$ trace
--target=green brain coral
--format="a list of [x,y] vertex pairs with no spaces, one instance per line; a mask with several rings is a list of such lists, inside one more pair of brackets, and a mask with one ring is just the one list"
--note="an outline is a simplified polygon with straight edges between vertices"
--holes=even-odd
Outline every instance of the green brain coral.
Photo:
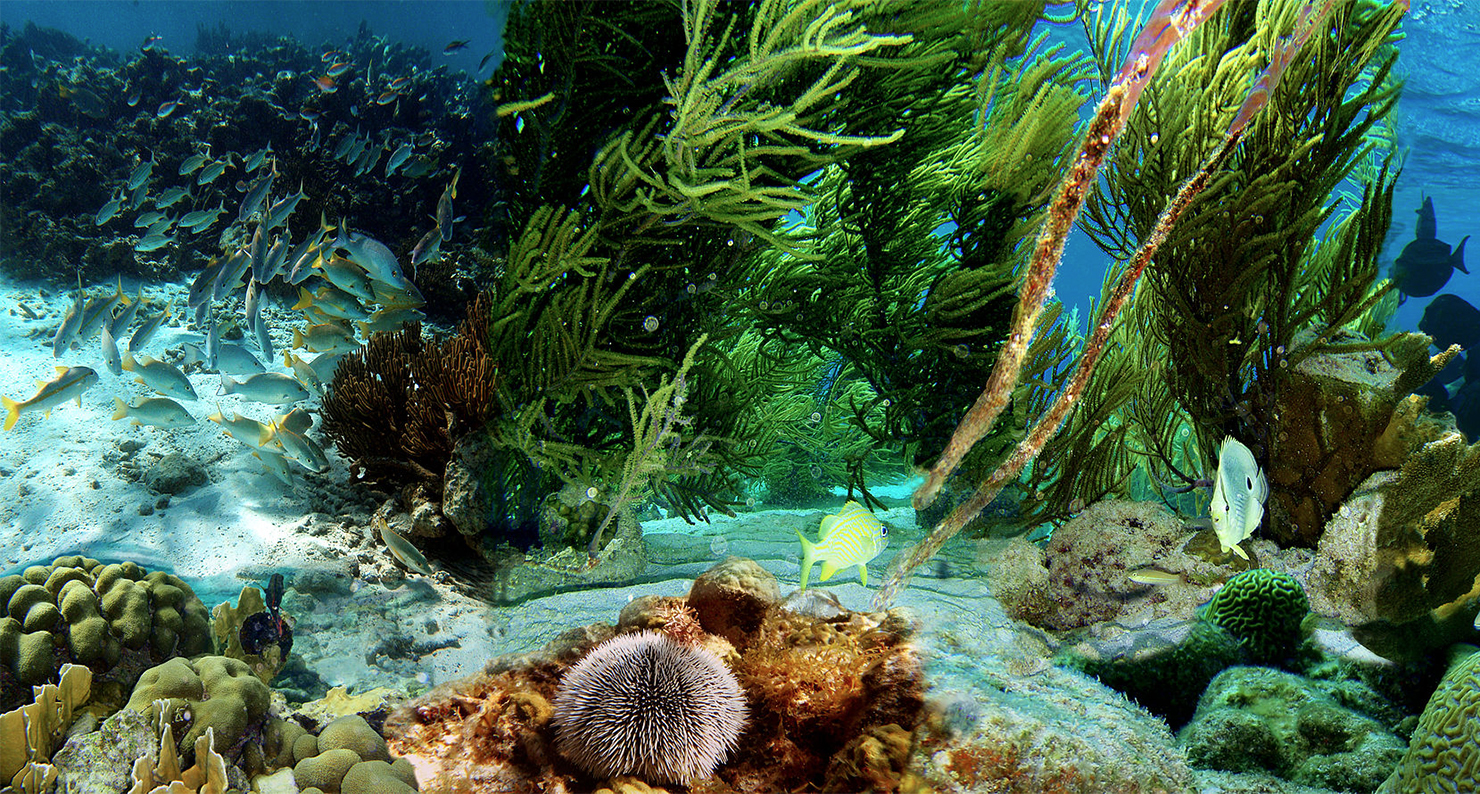
[[1226,630],[1240,640],[1249,660],[1256,664],[1277,664],[1291,654],[1301,637],[1301,624],[1309,612],[1309,604],[1304,589],[1292,575],[1265,569],[1254,569],[1239,573],[1229,579],[1225,584],[1202,609],[1201,618]]
[[1480,653],[1472,652],[1452,664],[1429,701],[1412,736],[1409,748],[1398,768],[1379,790],[1379,794],[1443,794],[1475,791],[1480,764]]
[[0,691],[0,708],[14,708],[30,687],[52,679],[62,663],[73,662],[91,667],[102,682],[114,680],[127,692],[142,670],[172,656],[201,654],[211,650],[208,617],[205,607],[185,582],[164,572],[148,572],[133,562],[107,564],[79,556],[68,556],[0,579],[0,663],[20,686]]

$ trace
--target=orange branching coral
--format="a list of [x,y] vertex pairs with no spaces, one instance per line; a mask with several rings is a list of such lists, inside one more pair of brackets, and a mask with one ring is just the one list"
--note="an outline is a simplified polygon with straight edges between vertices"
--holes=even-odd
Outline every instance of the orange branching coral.
[[460,325],[458,335],[439,345],[423,340],[419,323],[408,324],[400,332],[380,333],[341,362],[323,401],[324,432],[351,461],[355,473],[377,481],[399,483],[423,481],[440,484],[458,438],[483,426],[495,411],[496,365],[487,348],[486,333],[488,298],[482,295],[468,307],[468,318]]

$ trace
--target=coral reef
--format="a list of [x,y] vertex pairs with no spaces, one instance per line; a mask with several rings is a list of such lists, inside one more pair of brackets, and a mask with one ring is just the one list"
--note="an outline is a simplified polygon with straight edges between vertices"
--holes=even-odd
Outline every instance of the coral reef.
[[1192,766],[1236,772],[1266,770],[1292,782],[1340,791],[1371,792],[1380,786],[1402,754],[1402,742],[1392,733],[1392,727],[1352,707],[1349,700],[1338,700],[1325,686],[1290,673],[1266,668],[1237,666],[1223,671],[1205,689],[1192,720],[1178,732]]
[[1225,630],[1238,639],[1246,657],[1255,664],[1277,665],[1290,656],[1302,635],[1301,625],[1310,611],[1305,589],[1293,576],[1265,569],[1254,569],[1236,574],[1225,583],[1202,609],[1200,619]]
[[939,693],[931,699],[917,748],[908,768],[915,777],[899,790],[956,794],[999,792],[1010,794],[1095,794],[1112,791],[1133,794],[1166,794],[1196,790],[1182,750],[1176,747],[1166,724],[1084,675],[1052,667],[1039,675],[1023,677],[990,670],[980,674],[981,686],[972,692]]
[[[729,560],[718,580],[743,586],[759,615],[737,620],[732,601],[712,598],[648,599],[623,612],[621,636],[607,625],[571,631],[532,657],[492,662],[484,674],[440,688],[398,710],[386,723],[391,747],[430,773],[432,791],[455,791],[461,784],[488,789],[521,785],[594,789],[607,776],[588,777],[558,752],[557,733],[551,722],[559,686],[581,658],[612,636],[631,637],[644,625],[714,650],[740,683],[751,716],[735,754],[708,778],[693,781],[689,790],[775,791],[808,782],[822,790],[855,790],[868,785],[896,789],[907,774],[904,767],[908,738],[922,718],[923,672],[920,661],[906,641],[913,629],[897,615],[843,613],[827,620],[790,613],[766,596],[776,588],[769,575],[745,561]],[[753,625],[736,646],[703,630],[712,621],[732,628]],[[605,783],[610,787],[662,784],[660,779],[642,775],[633,780],[619,776]],[[718,604],[723,609],[707,618],[705,608]]]
[[[1283,545],[1316,546],[1337,509],[1373,472],[1398,466],[1424,442],[1431,441],[1443,431],[1433,422],[1420,419],[1411,391],[1428,380],[1452,358],[1454,351],[1429,358],[1429,338],[1419,334],[1401,334],[1387,339],[1382,350],[1335,351],[1309,356],[1291,368],[1274,409],[1281,422],[1271,440],[1267,474],[1271,488],[1267,533]],[[1361,342],[1342,338],[1335,342]]]
[[1259,568],[1236,574],[1198,614],[1198,620],[1169,627],[1155,624],[1141,630],[1108,632],[1106,636],[1088,636],[1073,644],[1059,660],[1062,664],[1088,673],[1123,692],[1177,728],[1192,717],[1198,698],[1210,681],[1226,667],[1247,663],[1278,663],[1289,657],[1303,638],[1302,622],[1307,613],[1304,592],[1293,577]]
[[[1159,504],[1109,500],[1086,507],[1084,511],[1056,530],[1042,553],[1047,559],[1048,580],[1039,587],[1029,585],[1043,578],[1035,566],[1044,564],[1022,549],[1023,540],[1003,550],[1009,553],[992,564],[992,585],[1009,613],[1037,626],[1058,630],[1075,629],[1106,621],[1138,622],[1165,617],[1191,618],[1196,606],[1208,598],[1216,584],[1228,576],[1228,569],[1200,558],[1184,549],[1191,533],[1178,518]],[[1152,587],[1129,580],[1129,575],[1150,568],[1180,577],[1178,581]]]
[[35,687],[34,700],[30,704],[0,714],[0,784],[7,784],[22,794],[38,794],[48,790],[57,778],[57,769],[48,763],[57,744],[71,726],[74,714],[89,697],[92,675],[88,668],[78,665],[64,664],[58,674],[58,682]]
[[1480,654],[1472,647],[1460,647],[1452,664],[1429,700],[1412,735],[1408,749],[1395,770],[1378,791],[1382,794],[1456,794],[1474,789],[1480,764]]
[[278,644],[268,644],[258,653],[250,653],[242,647],[242,626],[251,616],[268,612],[261,589],[249,585],[243,587],[235,608],[228,601],[217,605],[212,611],[212,632],[215,642],[215,649],[219,655],[243,662],[265,683],[270,682],[288,662]]
[[146,571],[132,562],[109,564],[73,555],[0,579],[0,603],[6,604],[6,617],[0,618],[0,663],[5,669],[0,694],[0,708],[13,708],[29,696],[29,686],[51,680],[62,663],[70,662],[90,666],[94,671],[93,700],[121,704],[143,670],[173,656],[203,654],[211,649],[206,608],[187,583],[168,573]]
[[[148,253],[135,252],[132,218],[171,181],[183,180],[191,210],[238,203],[233,185],[248,176],[245,154],[271,146],[283,184],[300,185],[328,218],[353,217],[374,206],[376,233],[398,252],[410,251],[425,230],[454,164],[466,170],[459,199],[474,218],[493,193],[484,158],[473,154],[488,132],[487,96],[474,81],[435,66],[431,53],[360,29],[349,41],[331,45],[213,29],[200,37],[205,46],[186,58],[157,47],[141,53],[117,53],[29,23],[0,44],[0,104],[4,111],[0,134],[8,143],[0,172],[7,189],[0,203],[0,269],[23,278],[43,278],[63,287],[124,273],[152,278],[202,267],[220,248],[219,228],[177,234],[174,245]],[[462,257],[462,238],[442,244],[443,258],[424,263],[417,277],[432,305],[454,312],[471,296],[475,263]],[[340,163],[328,142],[354,137],[356,124],[385,136],[380,143],[364,146],[364,163]],[[179,166],[202,150],[221,160],[224,170],[216,179],[202,182]],[[325,68],[319,53],[335,50],[352,68],[324,92],[312,79]],[[385,149],[412,142],[416,153],[394,175],[377,168]],[[128,179],[140,162],[153,162],[152,177],[131,191]],[[110,220],[98,210],[121,192],[123,210]]]
[[[1465,638],[1480,594],[1475,578],[1480,572],[1480,547],[1471,528],[1480,524],[1480,444],[1466,445],[1463,435],[1450,430],[1395,461],[1396,470],[1379,472],[1366,479],[1340,507],[1322,535],[1308,578],[1312,609],[1351,624],[1358,639],[1379,654],[1405,659]],[[1424,398],[1410,397],[1403,408],[1416,411]],[[1422,441],[1426,435],[1415,429],[1403,435]],[[1399,454],[1414,442],[1410,441],[1392,445]],[[1398,428],[1409,424],[1394,418]]]
[[177,657],[147,671],[139,679],[125,708],[139,711],[157,709],[155,701],[167,701],[170,721],[180,726],[182,747],[193,745],[208,729],[213,730],[218,751],[234,761],[241,757],[245,746],[260,737],[270,701],[270,690],[243,661],[220,656],[203,656],[193,660]]

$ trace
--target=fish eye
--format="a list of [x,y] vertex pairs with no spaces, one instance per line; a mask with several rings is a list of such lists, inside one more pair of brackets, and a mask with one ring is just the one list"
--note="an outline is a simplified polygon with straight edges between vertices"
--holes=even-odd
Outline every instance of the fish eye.
[[1247,488],[1252,490],[1254,485],[1252,478],[1246,476],[1246,488]]
[[887,536],[888,534],[888,529],[887,525],[884,525],[881,530],[881,536]]

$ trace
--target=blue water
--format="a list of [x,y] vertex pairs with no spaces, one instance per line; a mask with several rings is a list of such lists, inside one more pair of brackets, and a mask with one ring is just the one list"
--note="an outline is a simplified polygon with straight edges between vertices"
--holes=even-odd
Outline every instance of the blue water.
[[[0,5],[0,21],[18,29],[27,21],[65,31],[77,37],[122,52],[134,52],[148,36],[162,36],[161,45],[174,54],[188,56],[193,52],[198,25],[212,27],[223,23],[235,33],[253,31],[292,36],[311,47],[321,44],[336,46],[355,34],[363,22],[374,33],[431,51],[446,66],[486,77],[501,61],[503,27],[509,3],[505,0],[371,0],[348,2],[341,0],[251,0],[247,2],[204,2],[185,0],[8,0]],[[467,40],[468,46],[445,56],[439,54],[453,40]],[[479,63],[489,51],[496,53],[479,69]]]

